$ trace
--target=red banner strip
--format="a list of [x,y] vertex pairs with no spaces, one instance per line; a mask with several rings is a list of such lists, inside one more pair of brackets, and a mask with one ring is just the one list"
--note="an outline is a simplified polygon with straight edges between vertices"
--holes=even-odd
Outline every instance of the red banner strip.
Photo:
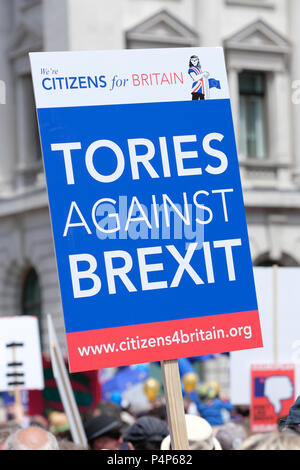
[[67,341],[69,354],[70,372],[74,372],[150,362],[226,352],[263,347],[258,310],[236,313],[160,322],[119,327],[71,333],[67,333]]

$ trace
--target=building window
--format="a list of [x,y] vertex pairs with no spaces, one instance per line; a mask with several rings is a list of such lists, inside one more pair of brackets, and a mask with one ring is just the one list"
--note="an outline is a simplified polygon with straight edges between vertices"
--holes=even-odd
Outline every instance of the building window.
[[17,105],[16,109],[17,129],[18,160],[17,173],[17,183],[19,187],[30,186],[36,184],[37,177],[42,171],[42,166],[38,127],[33,90],[31,75],[20,75],[17,79],[17,92],[16,99]]
[[24,117],[25,129],[24,129],[27,133],[28,144],[26,150],[30,153],[28,157],[32,163],[41,160],[41,154],[37,118],[34,95],[33,86],[31,75],[24,75],[22,78],[24,111],[25,115]]
[[239,123],[240,149],[243,156],[249,158],[264,159],[266,156],[266,124],[265,120],[266,96],[266,77],[264,73],[258,72],[243,71],[239,76],[240,111],[239,116]]
[[22,296],[22,314],[25,315],[37,316],[39,319],[41,315],[41,296],[40,285],[37,273],[32,267],[27,273],[24,280]]
[[39,279],[37,274],[34,268],[30,268],[27,272],[24,279],[22,292],[21,307],[21,315],[28,315],[37,317],[38,321],[40,335],[41,345],[43,344],[42,342],[41,313],[42,315],[41,300],[41,292]]

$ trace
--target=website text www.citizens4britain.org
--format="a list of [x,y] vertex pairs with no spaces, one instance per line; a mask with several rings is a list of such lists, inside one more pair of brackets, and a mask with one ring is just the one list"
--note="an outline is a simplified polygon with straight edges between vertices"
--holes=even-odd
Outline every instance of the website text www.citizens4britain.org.
[[213,326],[210,330],[205,330],[196,328],[192,331],[188,332],[181,330],[183,329],[177,330],[170,335],[164,336],[146,338],[134,337],[127,337],[119,343],[115,343],[97,344],[78,347],[78,351],[81,357],[85,356],[107,354],[111,354],[121,352],[145,349],[159,347],[168,347],[173,345],[174,343],[179,344],[221,340],[221,339],[239,336],[249,340],[252,336],[252,330],[251,326],[245,326],[233,327],[226,331],[221,328],[217,329]]

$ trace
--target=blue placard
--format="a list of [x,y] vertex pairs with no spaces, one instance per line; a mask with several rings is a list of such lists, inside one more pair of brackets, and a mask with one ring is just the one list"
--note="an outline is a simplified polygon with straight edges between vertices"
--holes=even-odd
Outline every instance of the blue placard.
[[[256,297],[231,111],[229,98],[203,99],[205,87],[204,75],[199,67],[194,67],[202,82],[193,81],[192,99],[176,101],[136,102],[86,106],[82,104],[76,106],[38,107],[38,114],[63,308],[71,364],[75,370],[136,362],[157,359],[213,353],[261,346],[261,339]],[[220,80],[210,79],[209,88],[222,89]],[[140,334],[148,335],[145,349],[140,343]],[[162,328],[165,332],[164,340],[159,342],[156,337]],[[86,348],[92,347],[92,358],[84,358]],[[187,325],[195,330],[187,332],[181,329]],[[138,348],[140,357],[133,357]],[[112,339],[109,347],[105,341]],[[133,86],[138,82],[135,76]]]

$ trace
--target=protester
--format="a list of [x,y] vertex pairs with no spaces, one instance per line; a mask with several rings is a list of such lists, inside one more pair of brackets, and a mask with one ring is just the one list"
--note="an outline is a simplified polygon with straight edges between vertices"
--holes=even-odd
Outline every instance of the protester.
[[121,428],[122,430],[122,423],[113,415],[103,413],[99,416],[96,416],[88,420],[84,425],[84,427],[88,442],[91,450],[99,450],[103,449],[112,450],[119,450],[122,439]]
[[159,405],[154,411],[155,415],[160,419],[164,421],[167,421],[167,409],[165,404],[159,404]]
[[87,450],[85,447],[75,443],[69,440],[65,439],[58,439],[59,450],[81,450]]
[[4,450],[59,450],[58,442],[53,434],[39,427],[27,427],[29,428],[22,429],[12,434],[7,438]]
[[241,446],[242,444],[248,437],[245,429],[242,425],[231,422],[229,422],[219,428],[215,435],[221,446],[223,450],[234,450]]
[[92,412],[92,416],[91,417],[99,416],[102,414],[109,414],[115,416],[116,420],[120,420],[121,418],[122,407],[112,401],[104,400],[97,404],[95,408]]
[[72,440],[72,436],[69,423],[66,414],[62,412],[57,411],[53,411],[51,412],[50,412],[48,417],[49,423],[49,431],[53,433],[57,438],[59,441],[59,439]]
[[69,424],[68,419],[65,413],[58,411],[51,411],[48,417],[49,423],[47,424],[51,427],[50,428],[53,433],[58,432],[69,430]]
[[[198,416],[185,414],[187,430],[187,434],[189,443],[189,450],[222,450],[221,446],[217,439],[213,436],[213,430],[209,423],[204,419]],[[169,434],[161,443],[161,450],[171,450],[171,439]]]
[[266,434],[262,433],[256,433],[258,434],[253,434],[249,436],[248,437],[236,450],[257,450],[257,449],[264,441],[266,437]]
[[138,418],[134,424],[128,428],[123,437],[125,442],[130,442],[135,450],[159,450],[161,445],[162,440],[169,435],[169,430],[167,424],[161,419],[150,416],[145,416]]
[[256,450],[300,450],[300,435],[296,432],[291,429],[287,429],[285,432],[275,431],[266,437],[257,448]]
[[291,429],[295,431],[300,433],[300,395],[296,400],[294,404],[290,407],[289,412],[289,413],[286,419],[282,419],[279,424],[280,429]]
[[0,450],[4,450],[6,443],[8,437],[12,434],[16,432],[22,428],[14,421],[10,421],[0,427]]
[[287,431],[281,432],[277,430],[273,432],[264,434],[259,434],[250,436],[237,450],[300,450],[300,434],[290,429],[285,430]]
[[205,384],[194,391],[190,393],[190,397],[193,399],[197,406],[197,410],[201,417],[208,421],[211,426],[221,426],[225,424],[224,416],[224,412],[228,414],[230,420],[230,412],[234,411],[234,406],[227,400],[220,398],[219,394],[220,390],[219,386],[216,382],[212,381]]
[[245,405],[238,405],[240,406],[235,406],[234,410],[231,413],[231,421],[241,424],[250,431],[250,410],[249,406]]
[[31,417],[30,418],[30,426],[35,426],[40,427],[44,429],[48,429],[49,425],[49,421],[44,416],[40,415],[36,415]]
[[90,416],[91,417],[99,416],[102,414],[108,414],[112,415],[119,421],[121,421],[122,425],[121,429],[122,433],[131,425],[133,424],[135,420],[133,416],[127,411],[117,404],[111,401],[104,400],[97,405]]

